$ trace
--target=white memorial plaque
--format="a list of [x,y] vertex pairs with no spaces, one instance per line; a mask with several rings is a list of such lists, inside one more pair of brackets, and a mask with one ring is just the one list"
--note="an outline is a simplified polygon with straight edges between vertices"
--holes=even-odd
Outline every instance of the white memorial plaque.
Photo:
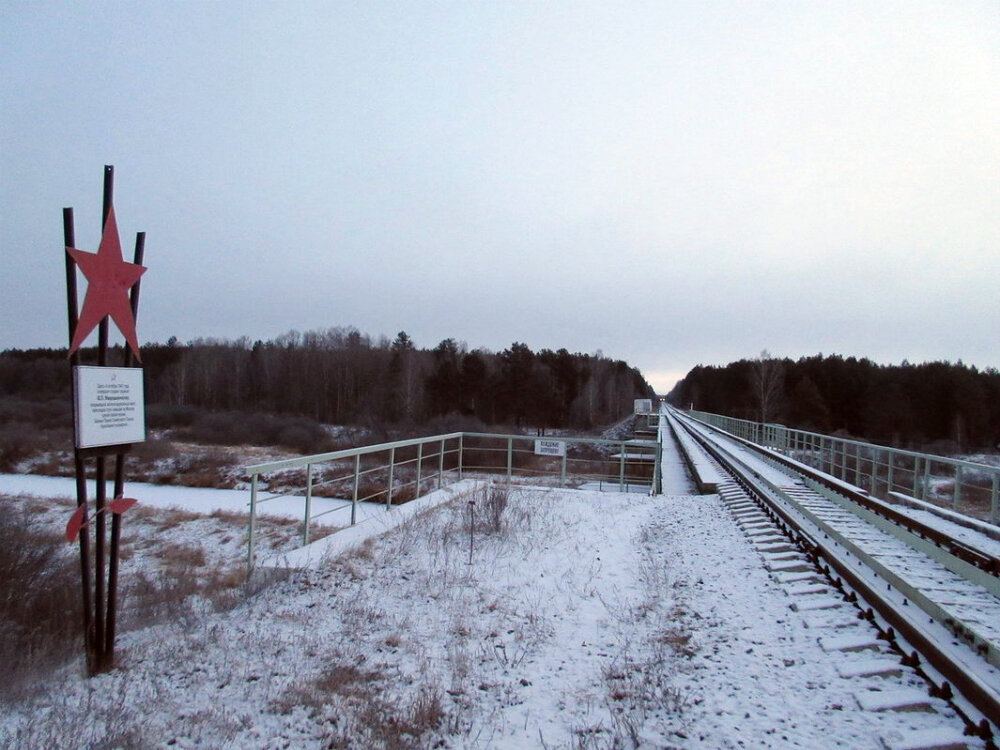
[[535,442],[535,455],[560,456],[566,456],[566,443],[562,441],[537,439]]
[[145,441],[145,411],[143,377],[143,368],[78,366],[74,368],[75,390],[75,420],[77,449],[137,443]]

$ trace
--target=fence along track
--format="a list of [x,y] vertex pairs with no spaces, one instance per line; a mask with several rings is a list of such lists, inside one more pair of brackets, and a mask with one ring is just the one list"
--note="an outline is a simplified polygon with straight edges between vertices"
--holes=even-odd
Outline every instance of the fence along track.
[[[770,518],[774,519],[810,558],[827,573],[836,588],[848,588],[847,598],[859,597],[867,606],[866,617],[904,654],[913,649],[905,661],[930,683],[932,695],[949,700],[975,734],[986,740],[990,748],[1000,723],[1000,673],[987,662],[1000,663],[999,639],[992,634],[985,639],[934,603],[924,594],[877,561],[875,557],[836,529],[832,517],[846,510],[809,489],[808,485],[829,478],[739,440],[740,444],[798,474],[779,484],[766,478],[767,471],[756,469],[684,420],[677,420],[735,482]],[[997,581],[987,553],[986,568],[966,561],[967,555],[959,554],[953,557],[976,571],[981,579]],[[935,529],[933,542],[951,554],[954,549],[963,554],[967,545],[955,544]],[[837,494],[853,489],[835,479]],[[1000,599],[984,591],[994,607],[1000,608]],[[733,489],[720,487],[720,495]]]
[[[725,438],[758,454],[766,461],[810,480],[844,497],[874,514],[922,538],[929,540],[954,557],[981,569],[996,579],[1000,579],[1000,557],[962,541],[958,540],[937,528],[921,522],[897,510],[890,504],[872,497],[867,492],[785,456],[777,452],[764,449],[749,441],[725,432]],[[715,431],[719,428],[709,427]]]

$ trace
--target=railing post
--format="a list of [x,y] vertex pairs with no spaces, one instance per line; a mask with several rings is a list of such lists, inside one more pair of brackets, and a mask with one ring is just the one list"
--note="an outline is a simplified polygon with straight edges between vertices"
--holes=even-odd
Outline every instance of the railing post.
[[995,524],[1000,524],[1000,507],[997,506],[1000,504],[1000,474],[994,472],[992,479],[991,504],[991,522]]
[[861,447],[859,443],[854,443],[855,465],[855,486],[861,487]]
[[357,522],[357,511],[359,490],[360,468],[360,454],[355,454],[355,470],[352,501],[351,520],[351,526],[355,525]]
[[312,463],[306,464],[307,474],[306,492],[303,531],[303,547],[309,543],[309,527],[311,516],[312,488]]
[[464,434],[460,434],[458,439],[459,443],[458,448],[458,478],[460,482],[463,479],[464,467]]
[[251,482],[250,509],[248,527],[248,568],[252,569],[254,565],[255,521],[255,516],[257,500],[258,482],[259,474],[253,474]]
[[392,496],[393,484],[394,466],[395,448],[390,448],[389,461],[386,505],[388,509],[392,504]]
[[418,444],[417,467],[416,474],[415,497],[419,497],[421,486],[422,453],[423,442]]
[[440,443],[439,460],[438,485],[439,490],[443,485],[444,466],[445,446],[445,441],[443,438]]
[[888,461],[887,472],[887,498],[893,492],[895,452],[889,449],[887,457]]
[[512,477],[512,452],[513,454],[512,445],[513,439],[508,437],[507,442],[507,483],[510,484]]
[[921,490],[920,499],[926,501],[927,497],[929,481],[930,481],[930,474],[931,462],[930,458],[925,456],[924,459],[924,476]]
[[567,469],[568,451],[568,445],[564,443],[564,452],[562,456],[561,467],[560,484],[561,488],[566,486]]
[[620,446],[619,487],[619,492],[624,492],[625,486],[625,451],[626,449],[624,441]]
[[871,449],[872,456],[871,459],[871,480],[870,491],[872,496],[876,496],[878,483],[878,469],[879,461],[878,461],[880,453],[879,449]]
[[959,465],[955,467],[955,476],[953,492],[952,507],[953,510],[957,511],[960,503],[961,497],[962,466]]
[[662,448],[662,433],[658,430],[655,450],[653,475],[652,480],[651,495],[662,494],[661,466]]

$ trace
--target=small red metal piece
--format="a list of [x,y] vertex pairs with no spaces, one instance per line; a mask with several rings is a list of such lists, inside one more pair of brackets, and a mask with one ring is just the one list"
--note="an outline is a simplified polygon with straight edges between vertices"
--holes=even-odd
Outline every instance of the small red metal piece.
[[138,502],[136,498],[126,498],[119,496],[108,503],[108,509],[114,514],[118,515],[122,514]]
[[84,516],[86,509],[86,505],[79,505],[67,524],[65,533],[67,541],[71,543],[76,540],[83,525]]
[[76,263],[89,282],[82,309],[71,342],[69,353],[76,351],[90,333],[106,317],[110,315],[133,351],[137,360],[141,362],[135,321],[129,296],[129,292],[147,268],[123,260],[113,205],[109,211],[100,245],[96,255],[67,246],[66,251]]

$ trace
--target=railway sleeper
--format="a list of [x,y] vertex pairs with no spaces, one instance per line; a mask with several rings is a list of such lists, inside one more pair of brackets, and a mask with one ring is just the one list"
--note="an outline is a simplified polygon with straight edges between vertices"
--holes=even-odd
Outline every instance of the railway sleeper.
[[[977,723],[958,703],[950,682],[928,664],[926,669],[919,655],[905,640],[897,637],[895,629],[889,624],[882,624],[883,617],[890,617],[891,608],[882,612],[886,604],[872,590],[846,566],[821,545],[807,541],[809,537],[803,530],[795,529],[793,523],[734,470],[727,468],[737,484],[746,492],[747,496],[764,509],[768,516],[775,519],[776,527],[790,539],[796,539],[803,544],[814,569],[820,570],[832,587],[835,580],[846,590],[845,601],[857,608],[859,619],[868,621],[878,632],[880,641],[898,656],[900,665],[908,667],[927,684],[928,695],[946,701],[965,724],[965,735],[977,737],[985,741],[987,750],[998,750],[994,742],[993,727],[987,717]],[[773,575],[790,572],[786,566],[793,563],[786,562],[768,567]],[[715,454],[714,449],[703,439],[695,435],[710,453]],[[874,607],[868,604],[869,600],[878,604],[880,611],[877,616]],[[753,533],[764,536],[768,533],[758,528]],[[716,454],[717,461],[723,463],[721,457]],[[862,597],[856,592],[860,585]],[[760,473],[751,471],[758,479]],[[807,575],[807,571],[802,570],[800,575]],[[887,583],[887,590],[893,587]],[[1000,715],[993,719],[1000,720]]]

